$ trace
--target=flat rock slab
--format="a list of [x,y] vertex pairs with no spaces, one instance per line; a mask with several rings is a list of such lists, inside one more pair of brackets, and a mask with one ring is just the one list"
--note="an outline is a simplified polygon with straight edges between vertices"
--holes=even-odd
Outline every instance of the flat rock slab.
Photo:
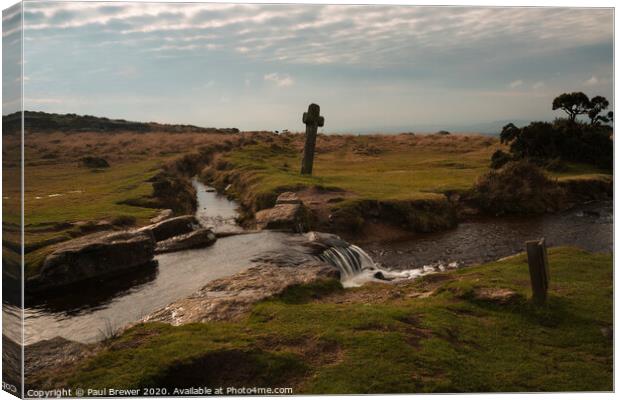
[[302,205],[298,204],[280,204],[270,209],[262,210],[256,213],[256,221],[258,229],[295,229],[300,220],[302,209]]
[[275,206],[269,209],[258,211],[255,217],[258,229],[283,229],[296,231],[303,220],[305,209],[302,202],[294,192],[284,192],[278,196]]
[[276,201],[276,205],[285,204],[302,204],[302,202],[299,198],[296,193],[292,192],[284,192],[277,197]]
[[157,242],[155,253],[161,253],[172,252],[176,251],[206,247],[212,245],[217,239],[216,235],[211,229],[201,228],[189,233],[173,237],[163,241]]
[[336,277],[338,273],[334,267],[320,262],[312,262],[304,265],[292,267],[284,267],[271,264],[258,265],[230,277],[214,280],[187,298],[173,303],[145,317],[142,322],[160,321],[174,325],[221,320],[233,320],[241,317],[249,311],[254,303],[280,293],[289,286],[310,283],[319,278]]
[[191,215],[182,216],[166,219],[160,222],[140,228],[136,232],[150,232],[153,236],[156,242],[159,242],[173,237],[191,232],[200,226],[195,216]]
[[68,241],[58,246],[45,260],[38,276],[28,283],[34,290],[60,286],[121,271],[148,264],[153,259],[155,247],[155,240],[149,232],[129,231],[107,233],[106,232],[89,235]]
[[165,210],[160,211],[158,215],[150,220],[151,224],[156,224],[165,220],[170,219],[173,215],[173,210],[169,209],[163,209]]

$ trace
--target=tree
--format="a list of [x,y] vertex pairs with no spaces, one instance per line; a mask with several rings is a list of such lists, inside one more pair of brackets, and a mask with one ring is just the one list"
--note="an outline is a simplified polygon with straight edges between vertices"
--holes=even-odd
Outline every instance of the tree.
[[582,92],[574,92],[570,93],[564,93],[560,95],[553,100],[552,109],[555,110],[560,109],[567,113],[570,121],[573,123],[578,115],[587,114],[590,109],[590,101],[587,95]]
[[601,122],[606,123],[611,122],[607,115],[600,115],[603,110],[607,109],[609,105],[609,101],[605,98],[601,96],[594,96],[590,101],[588,116],[590,120],[591,125],[595,125],[601,123]]

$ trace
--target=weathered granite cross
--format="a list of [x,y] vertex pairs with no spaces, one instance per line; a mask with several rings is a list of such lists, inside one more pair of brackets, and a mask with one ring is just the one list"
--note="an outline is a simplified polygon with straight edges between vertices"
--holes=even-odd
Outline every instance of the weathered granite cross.
[[306,140],[304,150],[301,170],[301,174],[312,174],[314,156],[315,150],[317,131],[317,127],[321,127],[324,126],[324,117],[320,116],[320,109],[319,105],[313,103],[308,106],[308,111],[303,113],[302,121],[306,126]]

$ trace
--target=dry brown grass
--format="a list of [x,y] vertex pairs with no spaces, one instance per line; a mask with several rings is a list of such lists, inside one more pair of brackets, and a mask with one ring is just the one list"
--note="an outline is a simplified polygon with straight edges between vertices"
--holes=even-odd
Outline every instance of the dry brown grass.
[[[411,134],[404,133],[395,135],[319,135],[317,139],[316,150],[318,154],[339,152],[345,149],[353,149],[360,146],[369,146],[376,147],[380,152],[389,151],[400,151],[415,148],[430,150],[438,150],[451,153],[464,153],[499,145],[497,138],[476,134],[461,135]],[[286,134],[270,138],[273,143],[278,144],[290,145],[300,151],[304,148],[304,134]],[[258,140],[265,141],[266,136],[257,135]]]
[[90,156],[102,157],[112,163],[145,159],[158,159],[190,152],[201,146],[233,139],[238,135],[217,134],[154,132],[142,133],[130,132],[108,133],[93,132],[73,133],[53,132],[55,133],[43,133],[27,134],[25,139],[26,165],[50,165],[62,163],[73,162],[81,157]]

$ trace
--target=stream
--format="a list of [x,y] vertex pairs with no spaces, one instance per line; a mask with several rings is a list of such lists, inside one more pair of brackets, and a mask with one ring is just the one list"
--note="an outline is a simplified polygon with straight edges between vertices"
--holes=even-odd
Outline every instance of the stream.
[[406,239],[387,243],[381,242],[367,242],[362,245],[376,262],[393,269],[407,269],[435,263],[445,263],[456,262],[461,266],[490,262],[513,254],[525,251],[525,241],[544,238],[548,247],[559,246],[575,246],[591,252],[613,253],[613,201],[598,201],[556,214],[528,217],[481,218],[460,223],[453,229],[436,233],[415,235]]
[[[158,267],[140,269],[113,279],[107,278],[64,291],[59,295],[28,299],[24,313],[25,328],[24,343],[28,344],[58,336],[81,342],[94,342],[102,339],[108,331],[127,325],[166,305],[190,295],[210,281],[235,274],[256,264],[263,254],[289,254],[292,234],[264,231],[223,237],[208,248],[157,255]],[[572,245],[598,252],[611,252],[613,248],[613,209],[611,201],[590,204],[561,214],[530,218],[505,218],[483,219],[462,223],[454,229],[439,233],[413,236],[405,240],[387,243],[367,241],[362,246],[377,263],[390,270],[409,270],[436,263],[466,265],[498,259],[524,250],[524,241],[544,236],[549,246]],[[237,233],[243,230],[235,223],[237,204],[194,179],[198,201],[197,217],[202,225],[211,227],[218,233]],[[19,308],[5,303],[3,307],[3,315],[9,336],[19,338]]]

